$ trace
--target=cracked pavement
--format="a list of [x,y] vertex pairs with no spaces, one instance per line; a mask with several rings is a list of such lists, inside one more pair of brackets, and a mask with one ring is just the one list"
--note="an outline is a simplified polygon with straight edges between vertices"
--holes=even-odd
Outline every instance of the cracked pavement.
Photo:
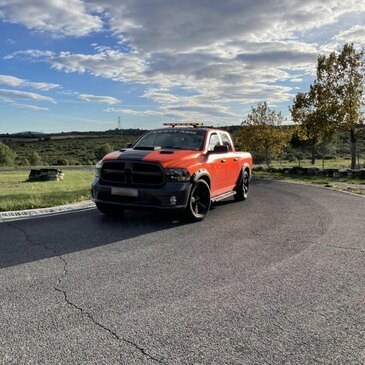
[[204,222],[190,225],[175,221],[169,215],[143,212],[128,212],[120,218],[108,218],[93,210],[0,224],[0,364],[7,364],[320,364],[365,364],[365,234],[365,198],[313,187],[270,181],[254,181],[248,201],[241,203],[227,201],[216,205]]

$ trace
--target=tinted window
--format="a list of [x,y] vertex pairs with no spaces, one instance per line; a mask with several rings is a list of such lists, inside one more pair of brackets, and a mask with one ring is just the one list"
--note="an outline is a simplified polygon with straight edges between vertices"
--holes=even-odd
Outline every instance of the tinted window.
[[191,129],[187,130],[177,129],[158,130],[152,131],[147,134],[140,139],[134,146],[134,148],[150,148],[159,147],[163,149],[171,149],[194,150],[201,150],[203,147],[204,138],[206,131],[199,131]]

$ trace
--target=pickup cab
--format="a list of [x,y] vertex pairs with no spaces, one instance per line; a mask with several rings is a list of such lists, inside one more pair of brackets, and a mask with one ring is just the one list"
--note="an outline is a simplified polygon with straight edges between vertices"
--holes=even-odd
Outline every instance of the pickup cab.
[[125,209],[168,209],[182,212],[187,221],[199,221],[205,218],[210,209],[211,203],[233,196],[236,201],[244,201],[248,196],[250,180],[252,175],[252,155],[247,152],[236,152],[231,137],[228,132],[218,129],[205,128],[193,123],[170,123],[170,127],[149,131],[141,137],[133,144],[128,144],[125,148],[107,155],[96,164],[96,175],[92,183],[91,189],[93,200],[99,210],[105,214],[112,215],[118,214]]

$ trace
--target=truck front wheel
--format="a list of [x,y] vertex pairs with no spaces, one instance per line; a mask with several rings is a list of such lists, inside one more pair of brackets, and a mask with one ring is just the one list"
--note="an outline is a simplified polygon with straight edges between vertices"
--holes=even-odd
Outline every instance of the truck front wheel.
[[188,203],[184,213],[185,218],[187,221],[194,222],[200,221],[204,219],[210,210],[211,202],[210,190],[209,186],[206,181],[202,180],[198,180],[193,186],[191,190]]

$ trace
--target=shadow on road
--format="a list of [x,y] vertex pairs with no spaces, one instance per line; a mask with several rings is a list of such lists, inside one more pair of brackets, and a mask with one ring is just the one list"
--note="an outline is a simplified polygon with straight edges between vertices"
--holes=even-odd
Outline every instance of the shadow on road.
[[166,212],[150,212],[128,211],[122,216],[115,218],[107,217],[94,209],[86,211],[63,214],[49,217],[37,218],[21,221],[6,222],[0,224],[0,268],[8,267],[51,257],[68,254],[125,240],[151,233],[170,229],[185,224]]

